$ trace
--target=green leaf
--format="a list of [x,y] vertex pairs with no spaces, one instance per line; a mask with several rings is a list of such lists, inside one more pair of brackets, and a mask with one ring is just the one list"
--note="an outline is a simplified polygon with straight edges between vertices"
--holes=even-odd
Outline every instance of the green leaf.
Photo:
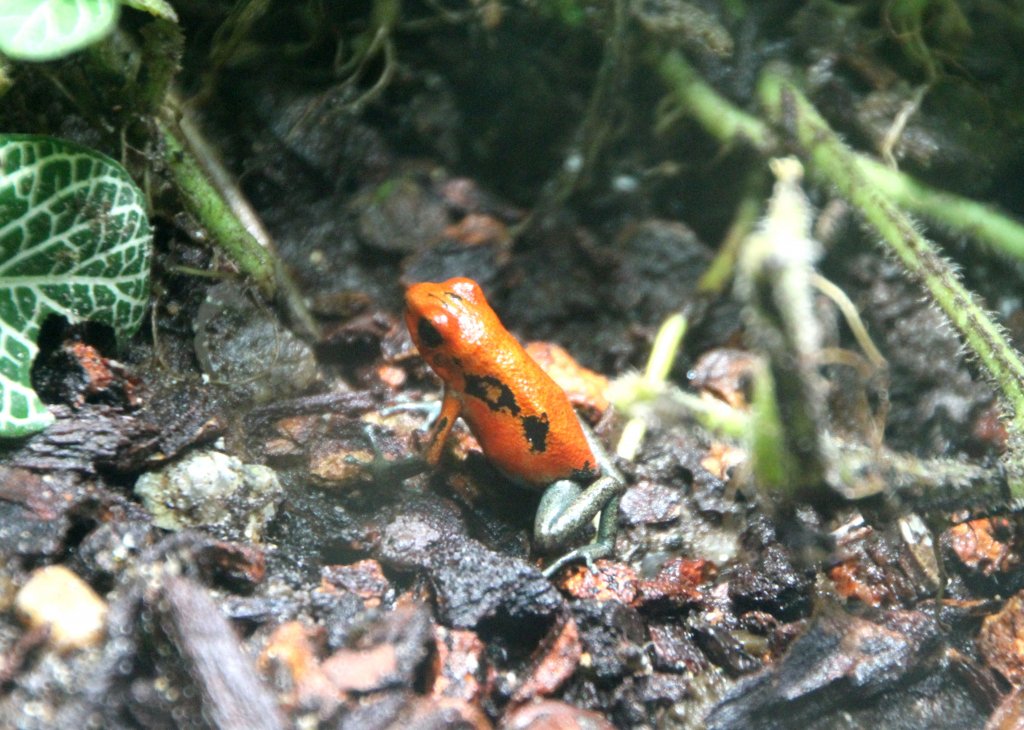
[[0,135],[0,437],[20,436],[43,429],[53,419],[29,384],[31,364],[38,350],[35,342],[44,319],[54,313],[74,322],[86,319],[111,326],[120,340],[139,329],[148,299],[149,265],[152,232],[144,205],[145,198],[123,167],[110,158],[76,144],[52,138],[27,135]]
[[1,0],[0,5],[0,51],[17,60],[44,61],[56,59],[79,50],[104,37],[115,27],[120,7],[118,0]]
[[176,23],[178,18],[174,9],[167,0],[122,0],[123,4],[129,7],[146,12],[156,17]]

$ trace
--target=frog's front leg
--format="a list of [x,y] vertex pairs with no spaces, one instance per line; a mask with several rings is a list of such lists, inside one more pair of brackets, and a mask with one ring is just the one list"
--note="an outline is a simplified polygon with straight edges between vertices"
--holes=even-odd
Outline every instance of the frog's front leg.
[[545,569],[544,575],[551,576],[567,563],[582,559],[592,569],[594,560],[610,555],[614,548],[620,497],[625,488],[625,480],[588,427],[582,423],[588,442],[603,474],[584,490],[578,483],[570,480],[559,480],[548,487],[539,504],[534,524],[534,538],[539,548],[546,552],[553,552],[570,544],[590,525],[595,517],[600,513],[597,535],[592,543],[575,549],[560,557]]

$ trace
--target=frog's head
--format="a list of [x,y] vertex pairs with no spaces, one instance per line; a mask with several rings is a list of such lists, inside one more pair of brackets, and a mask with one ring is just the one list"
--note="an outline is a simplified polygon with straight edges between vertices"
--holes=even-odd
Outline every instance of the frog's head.
[[406,306],[405,320],[413,341],[424,360],[449,384],[461,382],[465,369],[465,360],[471,360],[485,338],[489,328],[498,321],[477,282],[460,276],[440,283],[428,282],[415,284],[408,288],[405,295]]

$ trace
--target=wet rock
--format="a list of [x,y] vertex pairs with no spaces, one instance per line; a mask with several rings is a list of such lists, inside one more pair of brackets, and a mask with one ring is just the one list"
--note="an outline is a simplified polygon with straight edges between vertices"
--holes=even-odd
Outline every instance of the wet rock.
[[620,518],[624,524],[668,523],[678,519],[681,514],[681,498],[679,490],[663,485],[643,482],[630,487],[623,496],[620,506]]
[[810,594],[812,582],[809,576],[797,569],[787,552],[781,545],[774,543],[761,550],[754,561],[737,564],[729,577],[729,596],[736,604],[738,609],[764,611],[785,620],[802,616],[810,607]]
[[505,244],[489,243],[468,246],[456,241],[445,239],[434,245],[423,249],[407,258],[404,263],[401,281],[404,285],[424,281],[444,281],[455,276],[467,276],[478,282],[490,297],[502,266],[508,260],[508,248]]
[[165,529],[179,530],[191,527],[205,527],[228,539],[260,542],[267,523],[273,518],[284,492],[274,471],[261,465],[245,465],[238,458],[216,451],[197,451],[157,472],[141,475],[134,490],[153,517],[154,524]]
[[0,467],[0,556],[5,562],[17,556],[26,558],[57,555],[63,548],[63,536],[70,526],[68,513],[75,495],[82,486],[82,480],[73,473],[59,473],[45,477],[33,471],[18,468]]
[[88,533],[76,549],[70,565],[93,585],[112,587],[117,578],[130,567],[143,551],[155,544],[163,533],[150,524],[139,519],[123,519],[102,523]]
[[635,609],[615,601],[576,601],[571,604],[573,615],[577,622],[584,654],[580,664],[599,681],[607,682],[641,670],[646,660],[643,647],[645,636],[642,619]]
[[670,313],[677,311],[684,305],[681,293],[693,291],[710,258],[708,249],[691,229],[679,222],[663,220],[650,220],[629,228],[621,235],[616,247],[622,258],[615,276],[614,300],[618,308],[631,314],[640,325],[656,326]]
[[708,668],[708,660],[693,640],[689,629],[682,625],[670,623],[666,624],[652,624],[648,626],[651,647],[653,651],[653,663],[655,668],[662,671],[697,674]]
[[691,694],[689,678],[676,674],[666,673],[653,673],[638,679],[637,694],[646,706],[650,708],[672,705],[682,702]]
[[724,669],[730,676],[737,677],[760,669],[762,665],[760,658],[751,654],[741,637],[742,633],[724,625],[716,624],[706,614],[687,622],[694,642],[713,664]]
[[354,632],[360,632],[376,612],[377,608],[368,608],[358,595],[348,592],[326,591],[321,588],[314,591],[312,595],[312,613],[320,625],[326,628],[326,646],[329,651],[334,651],[349,645]]
[[448,222],[447,213],[443,202],[429,186],[412,176],[402,176],[391,179],[360,192],[352,201],[352,209],[357,211],[359,236],[363,243],[373,248],[392,253],[411,253],[426,247],[440,240]]
[[15,607],[30,628],[46,628],[50,642],[59,651],[70,651],[96,645],[104,635],[107,605],[90,586],[69,569],[61,565],[52,565],[34,571],[27,582],[19,591],[15,599]]
[[240,284],[228,281],[210,288],[196,316],[194,344],[196,356],[204,374],[214,381],[227,386],[239,397],[259,403],[281,398],[308,389],[317,378],[317,366],[312,349],[282,325],[269,309],[257,305]]
[[790,647],[784,658],[764,671],[744,681],[731,690],[707,718],[708,728],[828,728],[842,725],[907,728],[932,727],[981,726],[987,713],[987,700],[976,693],[973,682],[965,678],[961,659],[935,661],[942,631],[935,621],[918,612],[891,612],[883,625],[841,614],[818,618]]
[[435,590],[439,620],[446,625],[457,628],[475,628],[485,620],[498,618],[518,624],[523,621],[532,622],[550,617],[564,605],[560,596],[536,568],[520,560],[491,551],[479,542],[465,535],[459,514],[444,502],[420,498],[403,503],[401,512],[382,531],[379,556],[382,561],[399,569],[423,571]]

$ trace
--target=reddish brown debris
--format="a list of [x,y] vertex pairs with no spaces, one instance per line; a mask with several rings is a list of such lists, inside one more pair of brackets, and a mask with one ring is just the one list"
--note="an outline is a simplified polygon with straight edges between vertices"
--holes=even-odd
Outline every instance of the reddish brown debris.
[[545,342],[531,342],[525,345],[526,351],[555,382],[564,390],[575,407],[584,409],[592,415],[604,414],[609,405],[607,397],[608,379],[604,376],[580,365],[567,350],[556,344]]
[[639,578],[635,570],[627,564],[598,559],[595,564],[596,570],[592,571],[585,565],[576,565],[561,574],[559,587],[562,592],[576,599],[589,599],[601,601],[617,600],[625,604],[633,604],[637,598],[639,590]]
[[538,659],[534,662],[532,670],[523,682],[518,686],[511,699],[513,703],[523,702],[539,696],[546,696],[555,692],[575,671],[581,659],[582,651],[577,623],[568,615],[558,622],[547,639],[540,646]]
[[1017,687],[1024,685],[1024,590],[1009,599],[998,613],[986,617],[977,638],[978,647],[988,664],[996,669],[1012,684]]
[[251,591],[264,580],[266,573],[266,558],[264,552],[251,544],[213,540],[197,546],[193,554],[195,562],[204,574],[231,585],[236,591]]
[[499,726],[503,730],[613,730],[614,726],[597,713],[580,709],[561,701],[545,700],[525,705],[514,709],[505,716]]
[[395,645],[383,643],[366,649],[340,649],[325,660],[320,666],[324,674],[339,692],[369,692],[382,689],[397,683],[398,678],[398,665]]
[[307,626],[298,621],[290,621],[277,627],[267,642],[258,660],[258,666],[264,675],[276,677],[277,683],[291,688],[282,698],[286,707],[332,706],[338,703],[338,691],[322,670],[317,660],[315,646],[322,641],[322,631]]
[[1006,696],[995,711],[989,718],[985,725],[985,730],[1024,730],[1024,690],[1017,688]]
[[721,348],[708,351],[697,360],[689,374],[692,385],[696,388],[707,392],[735,408],[746,408],[748,404],[747,399],[747,390],[752,379],[751,372],[757,361],[757,356],[747,351],[728,348]]
[[644,606],[655,603],[670,603],[674,605],[692,603],[701,600],[701,594],[698,587],[715,576],[717,569],[712,562],[700,559],[673,558],[666,562],[654,579],[640,581],[639,592],[635,605]]
[[308,443],[319,429],[322,419],[317,415],[298,415],[280,419],[275,425],[276,430],[283,436],[299,444]]
[[492,216],[478,213],[472,213],[465,216],[457,222],[446,227],[444,231],[444,237],[467,246],[473,246],[487,244],[504,245],[509,242],[509,234],[507,226]]
[[974,438],[982,444],[997,451],[1005,450],[1008,435],[1002,413],[1002,409],[996,405],[992,405],[981,412],[974,421],[972,431]]
[[432,678],[429,682],[431,695],[435,697],[446,697],[477,703],[489,689],[485,683],[485,644],[474,631],[460,629],[450,629],[439,626],[434,626],[435,650],[432,671]]
[[354,489],[369,483],[373,480],[368,468],[374,458],[373,452],[367,449],[348,450],[340,441],[326,440],[316,442],[310,452],[308,465],[309,475],[319,483],[338,488]]
[[718,442],[714,442],[709,447],[706,455],[700,462],[702,467],[718,478],[724,480],[728,479],[730,469],[743,463],[747,458],[746,453],[741,449],[731,445]]
[[1004,517],[978,519],[956,525],[945,532],[942,539],[942,543],[949,546],[959,560],[964,566],[985,576],[1013,571],[1020,565],[1021,559],[1020,555],[1002,535],[1011,536],[1015,533],[1015,523]]
[[363,600],[364,605],[368,608],[379,607],[385,595],[390,589],[390,583],[384,574],[379,562],[371,558],[347,565],[336,565],[326,566],[321,569],[321,582],[320,589],[326,592],[333,592],[339,589],[353,593]]
[[114,380],[114,374],[109,367],[106,359],[101,355],[97,349],[83,342],[77,341],[66,345],[66,350],[74,356],[86,377],[86,384],[85,389],[86,395],[95,395],[109,388]]
[[833,582],[837,592],[846,599],[856,599],[870,606],[879,606],[886,598],[891,598],[890,593],[884,584],[867,582],[860,562],[856,559],[848,559],[832,567],[829,572],[829,576]]
[[382,364],[377,369],[377,377],[386,386],[394,390],[398,390],[404,385],[407,380],[407,374],[405,369],[388,364]]

